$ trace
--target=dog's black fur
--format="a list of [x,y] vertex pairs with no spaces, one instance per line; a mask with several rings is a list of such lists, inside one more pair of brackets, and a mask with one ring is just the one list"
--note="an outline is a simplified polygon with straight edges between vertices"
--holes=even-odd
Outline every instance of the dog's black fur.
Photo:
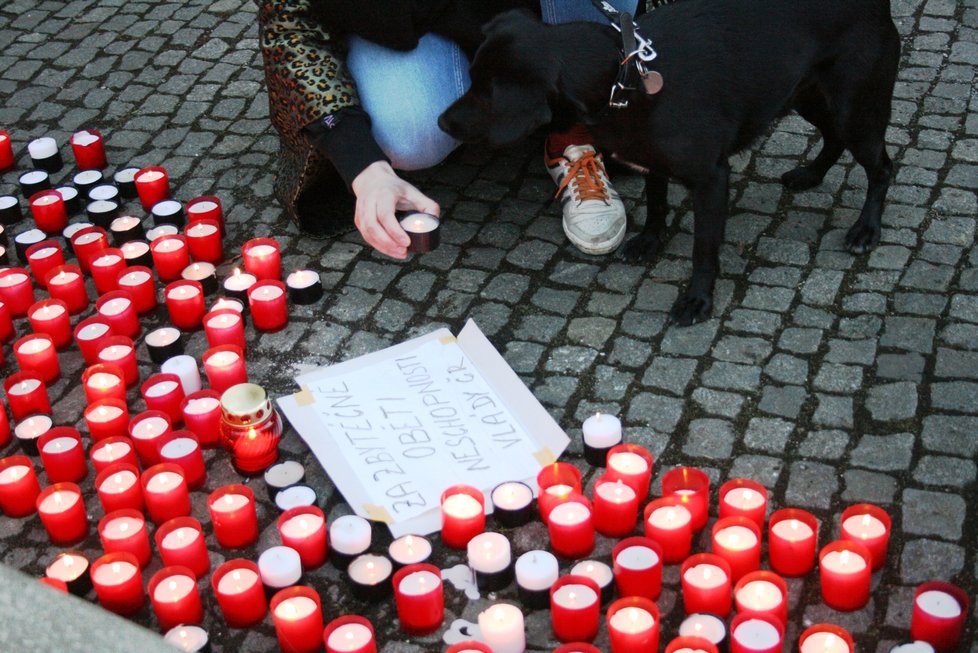
[[644,230],[625,245],[625,258],[649,260],[661,244],[665,227],[667,179],[672,177],[690,187],[694,213],[693,275],[689,287],[670,310],[673,320],[686,325],[709,318],[728,208],[729,157],[761,136],[772,122],[793,109],[819,129],[824,143],[813,162],[783,174],[782,183],[793,190],[815,187],[846,148],[866,171],[869,189],[860,215],[844,240],[850,253],[865,253],[879,242],[882,207],[893,168],[884,145],[900,51],[899,35],[890,16],[888,0],[685,0],[653,10],[639,19],[640,33],[651,39],[659,55],[649,67],[663,74],[664,86],[660,93],[647,97],[640,89],[632,92],[628,109],[608,109],[608,97],[619,67],[621,38],[611,26],[593,23],[546,24],[519,10],[501,15],[485,27],[486,39],[472,63],[472,88],[440,116],[441,129],[466,142],[488,141],[493,147],[514,144],[543,126],[560,130],[580,121],[590,125],[599,149],[650,169],[646,179],[648,214]]

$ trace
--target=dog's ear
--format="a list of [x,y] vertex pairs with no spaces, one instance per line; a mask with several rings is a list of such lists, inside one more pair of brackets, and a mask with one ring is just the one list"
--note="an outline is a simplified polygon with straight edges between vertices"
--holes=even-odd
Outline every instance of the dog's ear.
[[506,10],[497,14],[494,18],[482,25],[482,32],[487,38],[500,31],[507,31],[514,28],[518,29],[518,25],[529,23],[539,24],[540,20],[530,9],[524,8]]
[[548,99],[548,90],[538,82],[494,78],[492,82],[492,116],[490,122],[488,137],[490,145],[494,147],[505,147],[517,143],[551,121],[552,115]]

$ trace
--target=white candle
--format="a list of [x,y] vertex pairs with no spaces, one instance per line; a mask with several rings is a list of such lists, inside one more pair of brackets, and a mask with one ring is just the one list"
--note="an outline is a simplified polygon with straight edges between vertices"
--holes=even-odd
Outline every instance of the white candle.
[[549,552],[541,550],[534,550],[523,554],[518,558],[515,564],[515,576],[518,585],[529,591],[539,591],[548,590],[559,577],[559,564],[557,558]]
[[41,308],[33,312],[32,317],[43,321],[54,319],[62,315],[66,312],[65,308],[56,304],[46,304]]
[[253,256],[262,257],[271,255],[278,251],[276,247],[266,244],[259,244],[249,248],[247,251],[248,254]]
[[54,195],[45,195],[40,197],[33,201],[33,206],[46,206],[57,202],[60,198]]
[[15,427],[15,436],[21,439],[34,439],[50,430],[53,425],[53,421],[49,416],[43,415],[35,415],[19,423]]
[[469,495],[464,493],[458,493],[449,496],[444,500],[442,507],[445,514],[457,519],[470,519],[484,512],[483,506],[476,499]]
[[334,650],[356,650],[365,646],[371,641],[372,637],[371,630],[364,625],[357,623],[349,623],[340,626],[333,631],[330,635],[327,642],[327,647]]
[[102,537],[111,540],[119,540],[128,538],[139,532],[143,529],[145,524],[144,520],[126,516],[110,519],[104,526],[101,533]]
[[13,465],[0,471],[0,485],[4,485],[16,482],[23,478],[29,471],[29,468],[25,465]]
[[565,526],[573,526],[584,522],[590,517],[590,511],[585,505],[575,502],[568,502],[555,506],[551,511],[549,517],[549,521],[555,524]]
[[934,647],[929,643],[921,641],[915,641],[897,646],[890,650],[890,653],[935,653]]
[[111,494],[119,494],[128,490],[137,482],[137,477],[132,471],[124,470],[115,473],[105,479],[99,487],[100,492]]
[[732,635],[738,642],[746,648],[754,650],[767,650],[780,644],[781,638],[775,626],[765,621],[757,619],[749,619],[740,623]]
[[18,352],[22,354],[36,354],[44,351],[52,347],[51,341],[41,338],[35,338],[26,341],[18,347]]
[[116,316],[129,309],[132,303],[129,299],[123,298],[115,298],[103,304],[99,309],[99,313],[106,316]]
[[182,549],[195,541],[201,535],[197,529],[190,527],[180,527],[168,533],[161,541],[161,548],[170,549]]
[[406,575],[401,580],[398,586],[399,592],[404,595],[413,596],[418,596],[426,594],[434,590],[439,587],[441,583],[441,579],[430,571],[424,570],[420,570]]
[[587,577],[593,580],[598,584],[599,588],[603,588],[613,581],[614,577],[612,568],[603,562],[591,560],[587,560],[577,563],[571,570],[571,575],[578,575]]
[[474,571],[487,574],[500,572],[509,567],[511,560],[511,547],[508,539],[500,533],[486,532],[475,536],[467,544],[468,564]]
[[841,528],[852,536],[861,539],[873,539],[885,535],[886,529],[882,521],[875,517],[869,514],[854,515],[846,519]]
[[275,616],[281,619],[298,620],[307,617],[316,611],[317,606],[314,600],[305,596],[295,596],[280,602],[275,609]]
[[[185,395],[199,391],[202,387],[202,382],[200,373],[196,359],[188,355],[182,354],[170,358],[161,365],[161,371],[164,373],[175,374],[180,378],[180,383]],[[193,292],[197,292],[195,288]]]
[[279,286],[267,285],[260,288],[252,294],[252,298],[259,301],[271,301],[280,298],[284,292]]
[[249,273],[242,273],[239,268],[235,268],[231,276],[226,279],[223,286],[230,291],[245,291],[257,282],[257,278],[253,275]]
[[45,574],[49,577],[65,581],[66,583],[74,581],[88,571],[88,560],[82,556],[69,553],[61,553],[46,569]]
[[131,241],[122,245],[120,249],[122,250],[124,257],[128,260],[135,259],[143,256],[149,252],[149,246],[146,242],[138,241]]
[[171,491],[175,487],[183,480],[182,476],[174,472],[161,471],[152,476],[148,481],[145,488],[146,492],[157,493],[163,493]]
[[[78,273],[62,270],[58,274],[51,278],[49,284],[53,284],[58,286],[75,282],[79,277]],[[93,324],[82,328],[82,331],[101,325]],[[102,325],[107,330],[108,326]]]
[[744,510],[756,509],[764,504],[764,497],[758,492],[749,488],[733,488],[725,494],[723,499],[724,503],[734,508],[738,508]]
[[285,521],[280,528],[281,534],[285,537],[292,539],[299,539],[307,537],[325,527],[325,519],[319,515],[311,514],[299,514]]
[[139,175],[134,179],[141,183],[148,183],[156,181],[162,179],[164,175],[161,171],[153,170],[148,170]]
[[85,245],[100,240],[104,236],[99,232],[90,232],[78,236],[75,240],[75,245]]
[[278,588],[289,586],[298,582],[302,573],[301,560],[297,551],[288,546],[273,546],[264,551],[259,557],[257,564],[264,584],[271,587]]
[[250,569],[243,568],[236,569],[222,576],[218,584],[218,593],[229,595],[241,594],[249,589],[258,582],[259,578],[258,574]]
[[165,433],[169,430],[170,426],[164,418],[157,416],[151,416],[140,419],[132,428],[131,432],[133,439],[148,440],[156,438]]
[[162,217],[170,217],[178,213],[182,208],[180,203],[174,200],[161,200],[152,207],[152,213],[157,216]]
[[177,238],[165,238],[154,246],[154,250],[161,253],[169,253],[179,251],[185,247],[185,243],[181,240]]
[[64,490],[54,492],[45,497],[45,498],[38,507],[38,511],[46,513],[59,513],[65,511],[75,505],[81,498],[79,494],[73,491]]
[[703,589],[714,589],[720,587],[727,582],[727,576],[723,569],[715,565],[709,564],[699,564],[691,567],[686,571],[683,577],[686,582],[693,586]]
[[620,443],[622,439],[622,427],[619,418],[613,415],[597,413],[585,420],[582,426],[582,434],[584,442],[589,446],[599,449],[609,448]]
[[96,266],[100,267],[104,266],[108,267],[116,264],[122,261],[122,257],[115,254],[105,254],[98,257],[92,261],[92,266]]
[[33,185],[41,182],[50,176],[45,171],[41,170],[33,170],[23,174],[19,178],[20,182],[25,185]]
[[[83,340],[95,340],[103,336],[108,333],[110,329],[109,325],[100,322],[96,322],[85,326],[78,332],[78,339]],[[72,275],[74,278],[78,278],[75,273],[69,273],[65,276]],[[66,284],[69,279],[66,278]]]
[[101,350],[99,357],[106,361],[112,362],[121,360],[130,355],[133,349],[130,345],[112,345]]
[[850,648],[844,640],[833,633],[827,632],[816,632],[806,638],[803,645],[801,646],[800,653],[851,653]]
[[658,508],[650,513],[648,521],[651,525],[657,528],[670,530],[679,528],[685,525],[691,521],[691,513],[684,506],[678,505],[676,506],[667,506]]
[[715,644],[721,643],[726,637],[726,625],[721,619],[714,615],[708,614],[696,614],[688,616],[680,625],[679,630],[679,636],[686,637],[699,637],[707,640]]
[[866,568],[866,562],[863,557],[856,553],[846,550],[841,551],[831,551],[821,558],[820,565],[827,570],[839,574],[855,574]]
[[[172,224],[161,224],[147,231],[146,236],[149,241],[152,242],[165,236],[177,235],[179,232],[178,228]],[[181,241],[180,245],[182,248],[183,244]]]
[[962,607],[955,597],[948,593],[936,590],[923,591],[916,599],[917,605],[925,612],[937,618],[944,619],[954,619],[960,616],[962,612]]
[[122,380],[114,374],[106,372],[96,372],[89,377],[87,384],[90,388],[101,390],[106,390],[120,384]]
[[217,409],[220,404],[219,399],[212,397],[200,397],[202,398],[190,399],[184,409],[184,413],[188,415],[201,415],[209,413]]
[[549,486],[544,490],[547,494],[559,497],[563,497],[570,494],[575,490],[572,486],[564,484],[556,484]]
[[228,328],[236,325],[241,321],[241,317],[238,315],[234,315],[225,313],[220,315],[211,317],[206,322],[207,326],[213,328]]
[[117,442],[115,443],[108,443],[99,446],[92,451],[92,458],[101,463],[110,463],[125,456],[131,450],[131,446],[124,442]]
[[[55,247],[43,247],[33,252],[29,258],[32,260],[42,260],[50,257],[61,251]],[[26,279],[26,275],[20,274],[20,278]],[[18,276],[16,275],[7,275],[10,276]]]
[[189,576],[182,574],[176,574],[166,578],[157,585],[154,591],[154,599],[158,602],[176,602],[181,600],[196,590],[196,581]]
[[281,511],[285,511],[295,507],[315,505],[317,498],[315,490],[307,485],[297,485],[280,490],[275,495],[275,503]]
[[621,480],[602,483],[596,486],[595,493],[603,499],[616,504],[635,500],[636,494],[632,488],[621,481]]
[[433,548],[427,538],[408,534],[393,541],[389,546],[388,552],[391,558],[402,565],[414,564],[422,562],[430,557]]
[[491,499],[492,503],[495,507],[507,510],[518,510],[523,508],[531,503],[533,498],[532,490],[525,484],[520,482],[505,482],[494,488],[491,494]]
[[642,608],[634,607],[630,607],[617,611],[609,620],[609,628],[612,628],[619,632],[627,634],[634,634],[643,632],[650,629],[654,626],[655,621],[651,613]]
[[518,607],[508,604],[496,604],[479,614],[478,620],[479,628],[482,634],[482,641],[490,647],[494,653],[523,653],[526,646],[523,615]]
[[190,454],[199,449],[199,445],[197,441],[191,438],[185,437],[179,437],[169,441],[160,450],[160,454],[161,458],[172,460],[182,458]]
[[177,381],[165,380],[154,384],[145,390],[145,394],[147,397],[154,398],[164,396],[176,390],[179,385]]
[[341,554],[352,555],[358,554],[369,548],[371,541],[371,527],[368,521],[356,515],[347,515],[338,518],[330,524],[329,531],[330,544],[334,550]]
[[762,612],[772,610],[780,605],[783,601],[782,593],[776,585],[768,581],[762,580],[756,580],[747,583],[736,592],[736,599],[738,603],[754,611]]
[[746,550],[755,546],[758,542],[757,537],[754,532],[747,528],[742,526],[730,526],[717,531],[715,538],[718,544],[729,550]]
[[575,610],[587,607],[595,603],[598,599],[597,593],[587,585],[571,583],[556,589],[552,595],[552,602],[556,605],[568,609]]
[[107,564],[104,564],[95,569],[93,575],[93,581],[98,584],[104,586],[112,586],[119,585],[129,580],[138,573],[137,567],[131,563],[124,561],[118,561]]
[[807,524],[796,519],[784,520],[775,523],[771,528],[772,532],[779,537],[790,542],[794,542],[804,540],[814,535],[814,531]]
[[365,585],[375,585],[387,579],[392,571],[392,564],[390,560],[385,557],[367,554],[359,556],[350,563],[347,572],[351,579],[358,583]]
[[36,160],[41,159],[46,159],[54,156],[58,154],[58,147],[54,138],[50,137],[42,137],[32,140],[28,145],[29,154],[31,158]]
[[214,500],[210,505],[211,509],[220,512],[232,512],[240,509],[248,505],[250,501],[248,497],[242,494],[233,493],[229,493],[221,496]]
[[196,287],[188,285],[181,285],[169,290],[167,294],[168,299],[177,300],[186,300],[191,299],[201,294],[201,291]]
[[317,281],[319,281],[319,274],[310,270],[298,270],[288,275],[286,282],[289,287],[297,289],[302,289],[310,287]]
[[[180,331],[172,327],[162,327],[150,332],[146,336],[146,341],[147,345],[155,347],[165,347],[170,345],[178,340],[180,336]],[[126,277],[131,276],[127,273]]]
[[241,358],[237,353],[230,351],[221,351],[223,352],[218,352],[208,357],[207,362],[211,365],[218,367],[225,367],[233,364]]
[[8,395],[20,396],[29,394],[35,391],[41,384],[40,379],[26,379],[13,385],[8,391]]
[[[216,203],[210,200],[202,200],[187,207],[187,212],[192,214],[199,213],[206,213],[214,210],[218,207]],[[204,226],[213,226],[211,225],[201,225]]]
[[635,453],[626,451],[613,454],[608,458],[608,467],[620,473],[630,475],[643,473],[649,470],[648,463],[643,457]]
[[621,551],[619,553],[615,560],[617,564],[626,569],[633,570],[642,570],[652,568],[659,563],[659,557],[655,551],[649,547],[637,545],[627,547]]

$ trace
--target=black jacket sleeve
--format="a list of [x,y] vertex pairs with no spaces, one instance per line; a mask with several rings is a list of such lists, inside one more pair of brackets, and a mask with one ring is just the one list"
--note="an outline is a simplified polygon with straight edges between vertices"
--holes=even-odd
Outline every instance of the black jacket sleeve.
[[373,137],[369,117],[360,107],[348,107],[315,121],[306,127],[310,142],[329,159],[349,188],[354,180],[371,163],[388,160],[384,153]]

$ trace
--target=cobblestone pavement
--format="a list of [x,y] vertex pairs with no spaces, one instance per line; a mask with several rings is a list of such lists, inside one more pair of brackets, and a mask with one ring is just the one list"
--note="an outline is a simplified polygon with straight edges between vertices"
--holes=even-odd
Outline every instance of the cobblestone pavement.
[[[840,511],[856,501],[880,504],[893,516],[894,532],[887,566],[874,576],[874,596],[864,610],[839,614],[821,603],[816,575],[791,581],[790,643],[810,622],[833,621],[853,631],[861,651],[884,651],[907,637],[914,586],[932,578],[955,581],[974,597],[978,588],[978,484],[978,249],[975,245],[978,169],[978,0],[892,0],[904,47],[888,144],[897,169],[885,211],[882,244],[869,255],[854,257],[843,251],[842,238],[862,202],[866,178],[848,157],[813,191],[793,193],[780,186],[778,176],[818,150],[813,132],[797,118],[786,118],[763,142],[734,160],[732,203],[713,320],[686,329],[668,325],[666,313],[690,272],[691,216],[687,195],[674,186],[671,236],[660,259],[648,266],[580,254],[564,240],[556,208],[543,206],[553,187],[540,162],[539,143],[497,154],[468,147],[415,181],[441,202],[446,219],[442,245],[434,253],[398,263],[373,253],[355,233],[333,242],[303,239],[271,196],[277,140],[268,123],[253,3],[247,0],[156,2],[109,0],[43,1],[7,0],[0,11],[0,126],[12,132],[20,171],[30,166],[25,143],[43,135],[56,136],[70,164],[67,139],[76,129],[98,128],[106,135],[110,168],[165,164],[179,200],[215,193],[224,203],[229,224],[228,252],[255,235],[274,235],[284,245],[284,268],[320,268],[328,292],[322,303],[293,309],[289,327],[275,334],[249,334],[250,375],[277,396],[294,391],[294,374],[376,350],[444,325],[456,331],[472,317],[574,441],[566,455],[592,480],[595,472],[580,458],[579,424],[596,410],[622,415],[628,440],[647,446],[656,457],[656,474],[682,463],[706,469],[716,487],[727,478],[750,477],[770,488],[773,508],[803,506],[820,516],[822,544],[835,537]],[[305,578],[322,592],[327,618],[356,611],[372,616],[384,651],[441,651],[438,635],[409,641],[398,632],[391,603],[370,607],[350,597],[335,569],[328,565]],[[0,561],[37,576],[54,554],[37,517],[0,520]],[[264,651],[276,649],[270,620],[254,630],[228,630],[207,590],[206,625],[219,651]],[[81,426],[80,355],[62,353],[63,378],[50,389],[57,422]],[[332,517],[349,512],[304,445],[290,430],[283,454],[304,462]],[[681,616],[677,568],[668,566],[661,600],[664,640],[671,637]],[[635,230],[645,216],[640,176],[612,170]],[[488,603],[448,589],[446,624],[460,616],[472,621]],[[223,453],[209,451],[208,489],[239,479]],[[260,504],[261,542],[239,554],[251,558],[276,541],[273,506]],[[527,616],[530,648],[552,649],[545,611]],[[541,544],[540,524],[511,532],[515,555]],[[975,600],[963,650],[976,651]],[[207,345],[200,332],[189,336],[187,351],[200,355]],[[436,558],[443,567],[460,561],[459,554],[438,548]],[[194,512],[206,520],[205,491],[193,493]],[[0,178],[1,192],[16,193],[16,171]],[[229,557],[208,535],[214,564]],[[154,630],[156,619],[147,609],[134,620]],[[101,550],[94,534],[80,546],[94,556]],[[609,555],[613,541],[599,537],[596,556]],[[156,370],[140,345],[142,376]],[[87,504],[93,522],[102,514],[92,493]],[[163,311],[143,321],[147,329],[166,321]],[[17,368],[7,347],[6,375]],[[607,649],[605,628],[596,643]]]

